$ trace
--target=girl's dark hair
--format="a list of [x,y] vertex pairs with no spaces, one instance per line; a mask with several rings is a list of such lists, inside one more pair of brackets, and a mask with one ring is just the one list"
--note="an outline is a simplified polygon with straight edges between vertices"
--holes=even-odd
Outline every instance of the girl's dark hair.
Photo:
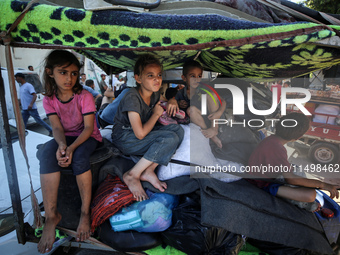
[[296,140],[303,136],[306,133],[310,126],[310,121],[308,117],[302,113],[293,112],[285,116],[281,117],[279,121],[276,124],[276,129],[275,134],[283,139],[290,141],[291,140]]
[[185,76],[189,73],[189,70],[196,67],[201,69],[203,72],[203,68],[200,63],[195,60],[188,60],[190,61],[186,61],[183,66],[182,74]]
[[[158,58],[157,58],[153,55],[149,54],[145,54],[140,56],[139,57],[135,64],[134,69],[134,74],[140,76],[144,70],[147,65],[153,64],[158,65],[163,69],[163,67]],[[138,83],[135,84],[139,85]]]
[[[45,69],[43,75],[43,77],[45,85],[45,95],[50,97],[54,94],[55,94],[57,90],[57,86],[55,82],[54,78],[50,77],[50,76],[46,69],[50,69],[53,72],[54,67],[67,67],[73,64],[77,66],[79,70],[82,66],[82,65],[74,54],[68,51],[64,50],[53,50],[53,51],[49,53],[45,60]],[[79,94],[82,90],[83,88],[79,82],[79,78],[78,78],[74,87],[72,88],[73,92]]]

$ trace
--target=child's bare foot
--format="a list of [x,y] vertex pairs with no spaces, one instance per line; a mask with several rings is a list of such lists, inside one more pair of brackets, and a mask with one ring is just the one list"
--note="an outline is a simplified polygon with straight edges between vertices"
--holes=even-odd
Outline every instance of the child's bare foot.
[[77,230],[77,235],[76,240],[77,242],[87,240],[90,236],[90,215],[88,214],[81,213],[81,214],[78,227]]
[[217,130],[213,128],[209,128],[207,129],[201,129],[202,134],[207,138],[212,138],[218,134],[218,130]]
[[39,252],[42,253],[46,253],[50,251],[51,251],[53,244],[55,240],[55,229],[57,225],[60,221],[62,217],[61,216],[58,212],[55,216],[55,217],[47,217],[43,228],[43,232],[37,247]]
[[142,201],[148,199],[148,197],[143,188],[141,184],[140,179],[130,174],[130,170],[123,175],[123,180],[125,184],[126,184],[136,200],[138,201]]
[[167,184],[165,182],[161,182],[158,178],[154,171],[155,170],[151,170],[147,169],[142,174],[140,178],[142,181],[146,181],[150,182],[153,186],[162,192],[164,192],[167,187]]
[[220,148],[222,148],[222,143],[220,139],[216,136],[215,136],[210,139]]

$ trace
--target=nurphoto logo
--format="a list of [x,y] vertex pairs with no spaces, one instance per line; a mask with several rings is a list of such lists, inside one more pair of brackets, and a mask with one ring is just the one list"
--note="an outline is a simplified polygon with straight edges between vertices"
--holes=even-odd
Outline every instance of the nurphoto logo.
[[[232,96],[232,110],[233,116],[245,115],[245,102],[247,99],[247,108],[253,115],[260,116],[267,116],[274,113],[280,104],[280,110],[282,116],[286,115],[287,105],[293,105],[304,114],[309,116],[312,114],[305,108],[304,104],[308,102],[311,98],[311,94],[308,89],[293,87],[281,88],[280,93],[277,88],[273,88],[272,95],[272,103],[270,109],[256,109],[254,105],[253,94],[253,88],[248,86],[246,96],[246,98],[241,88],[235,85],[229,84],[227,82],[223,83],[220,81],[212,86],[204,83],[199,83],[207,88],[199,88],[207,94],[201,94],[201,111],[202,115],[207,115],[207,95],[209,95],[213,100],[215,104],[217,104],[216,100],[212,93],[207,89],[210,89],[217,97],[222,106],[221,96],[217,93],[216,89],[223,90],[227,90]],[[255,128],[259,128],[269,124],[274,127],[276,122],[280,119],[273,119],[251,118],[253,119],[244,120],[240,122],[236,122],[232,120],[224,119],[214,119],[214,126],[218,124],[222,125],[226,124],[231,126],[236,125],[248,126]],[[293,120],[286,120],[281,124],[286,127],[294,127],[298,124]],[[304,95],[304,97],[294,98],[288,98],[287,94],[295,94]],[[279,103],[278,99],[279,92],[281,100]]]

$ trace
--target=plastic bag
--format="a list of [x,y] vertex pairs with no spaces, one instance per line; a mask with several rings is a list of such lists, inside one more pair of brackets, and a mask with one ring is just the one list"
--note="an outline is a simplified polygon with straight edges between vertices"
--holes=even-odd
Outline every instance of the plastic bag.
[[241,235],[235,234],[221,228],[204,226],[200,223],[201,217],[201,210],[200,205],[197,201],[197,198],[194,199],[188,196],[184,196],[182,201],[177,208],[173,209],[173,225],[168,229],[162,233],[162,238],[164,243],[173,247],[189,255],[207,254],[211,255],[215,254],[218,255],[222,254],[237,255],[244,243],[244,241]]
[[121,231],[130,230],[135,230],[139,232],[160,232],[165,230],[171,226],[172,220],[172,209],[177,206],[178,202],[178,196],[164,193],[154,193],[150,191],[146,191],[150,199],[143,201],[134,203],[128,207],[124,208],[109,218],[112,229],[117,232]]
[[289,247],[285,245],[263,241],[258,240],[249,238],[247,242],[253,246],[261,250],[262,253],[273,255],[283,255],[281,254],[288,255],[312,255],[310,254],[317,255],[321,255],[320,253],[316,253],[302,249],[293,247]]
[[[101,241],[106,244],[118,251],[125,252],[139,252],[150,249],[156,247],[162,243],[162,241],[158,233],[142,233],[134,231],[130,231],[118,232],[113,231],[108,218],[103,224],[98,227],[98,235]],[[92,254],[97,254],[96,252]]]
[[333,216],[329,218],[325,216],[325,215],[322,210],[315,212],[315,213],[325,232],[325,236],[326,236],[330,244],[337,243],[338,237],[339,239],[340,227],[340,206],[332,199],[325,193],[319,190],[318,189],[317,194],[321,195],[323,199],[323,208],[326,209],[330,210],[331,213],[333,213]]

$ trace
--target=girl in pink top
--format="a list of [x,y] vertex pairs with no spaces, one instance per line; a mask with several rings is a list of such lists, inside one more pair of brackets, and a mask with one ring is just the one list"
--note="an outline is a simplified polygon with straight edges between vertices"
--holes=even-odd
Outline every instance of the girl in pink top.
[[76,178],[82,202],[80,219],[77,230],[77,241],[83,241],[89,238],[90,234],[90,209],[92,178],[89,159],[92,152],[96,149],[98,142],[102,142],[102,138],[95,122],[95,103],[92,95],[87,91],[83,89],[79,82],[79,72],[81,65],[76,57],[71,52],[63,50],[55,50],[50,53],[45,61],[45,68],[44,75],[46,94],[43,100],[44,108],[52,126],[54,139],[45,144],[40,161],[40,172],[41,184],[45,213],[45,222],[42,236],[38,245],[38,252],[45,253],[50,251],[55,240],[55,228],[61,219],[61,215],[57,210],[57,198],[60,179],[60,172],[62,169],[70,166]]

